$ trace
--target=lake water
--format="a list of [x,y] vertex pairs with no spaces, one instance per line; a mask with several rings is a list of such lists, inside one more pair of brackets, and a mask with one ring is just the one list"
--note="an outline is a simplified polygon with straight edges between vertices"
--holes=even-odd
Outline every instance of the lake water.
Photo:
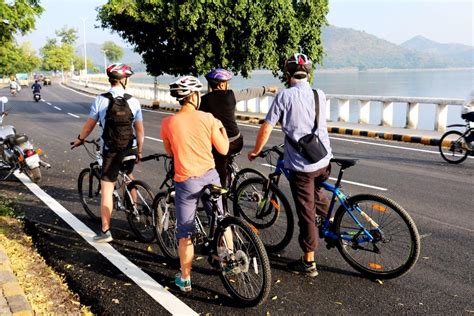
[[[369,72],[355,72],[339,73],[315,72],[315,78],[313,86],[321,89],[328,94],[368,95],[381,96],[429,97],[440,98],[465,99],[474,88],[474,68],[465,70],[437,70],[415,71]],[[242,89],[248,87],[266,85],[276,85],[283,88],[283,84],[268,71],[255,71],[250,78],[246,79],[236,75],[231,82],[231,89]],[[420,129],[433,129],[436,107],[432,105],[421,105],[421,118]],[[404,126],[406,118],[406,104],[396,104],[395,126]],[[449,123],[462,122],[459,118],[461,108],[452,106],[449,110]],[[133,82],[142,83],[153,83],[154,77],[138,74],[133,77]],[[377,123],[381,114],[381,104],[374,103],[375,108],[372,112],[371,123]],[[351,112],[350,121],[357,122],[358,104],[354,102],[351,106]],[[158,77],[159,84],[166,84],[172,82],[175,77],[165,75]],[[331,107],[332,115],[331,119],[336,121],[336,105],[334,101]]]

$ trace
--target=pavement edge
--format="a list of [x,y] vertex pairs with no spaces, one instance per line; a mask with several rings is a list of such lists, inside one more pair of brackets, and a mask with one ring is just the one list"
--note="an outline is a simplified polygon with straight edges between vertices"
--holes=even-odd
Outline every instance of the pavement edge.
[[16,316],[25,316],[34,315],[32,308],[14,273],[10,262],[4,248],[0,244],[0,291],[1,289],[0,298],[0,314],[4,314]]

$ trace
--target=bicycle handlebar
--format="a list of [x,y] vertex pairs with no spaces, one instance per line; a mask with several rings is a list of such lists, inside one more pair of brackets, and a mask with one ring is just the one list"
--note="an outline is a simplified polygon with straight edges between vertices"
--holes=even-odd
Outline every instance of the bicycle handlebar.
[[261,151],[258,157],[265,158],[269,154],[272,152],[274,152],[278,154],[279,155],[283,155],[283,153],[280,149],[284,147],[284,144],[281,144],[274,146],[268,149]]
[[145,162],[151,160],[155,160],[159,161],[161,158],[168,159],[172,159],[172,157],[171,157],[166,154],[160,154],[156,153],[158,154],[153,154],[146,156],[141,159],[142,162]]

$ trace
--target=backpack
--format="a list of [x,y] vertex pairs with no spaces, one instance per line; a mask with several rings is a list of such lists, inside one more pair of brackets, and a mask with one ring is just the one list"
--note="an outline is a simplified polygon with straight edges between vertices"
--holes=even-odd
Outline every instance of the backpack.
[[100,95],[110,100],[109,103],[105,118],[105,125],[103,131],[103,140],[109,151],[116,152],[122,151],[131,147],[133,143],[134,136],[132,124],[133,124],[133,114],[127,101],[133,96],[126,94],[122,97],[113,98],[111,92]]

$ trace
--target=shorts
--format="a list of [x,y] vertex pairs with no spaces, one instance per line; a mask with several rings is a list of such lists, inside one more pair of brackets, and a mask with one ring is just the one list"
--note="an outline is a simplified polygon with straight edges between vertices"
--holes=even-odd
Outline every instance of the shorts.
[[[219,175],[215,169],[211,169],[203,175],[199,177],[192,177],[183,182],[175,182],[176,195],[175,196],[175,202],[177,225],[177,231],[176,236],[178,239],[183,238],[191,238],[195,230],[195,223],[196,211],[199,200],[202,196],[204,186],[211,184],[220,185]],[[203,201],[204,207],[209,216],[211,209],[210,202],[203,197]],[[223,211],[221,199],[218,203],[219,211]]]
[[125,157],[133,155],[137,156],[137,146],[132,148],[128,149],[121,152],[111,152],[107,150],[103,150],[103,162],[102,167],[101,180],[109,182],[116,182],[119,172],[122,171],[128,175],[133,171],[136,159],[132,159],[122,162]]

